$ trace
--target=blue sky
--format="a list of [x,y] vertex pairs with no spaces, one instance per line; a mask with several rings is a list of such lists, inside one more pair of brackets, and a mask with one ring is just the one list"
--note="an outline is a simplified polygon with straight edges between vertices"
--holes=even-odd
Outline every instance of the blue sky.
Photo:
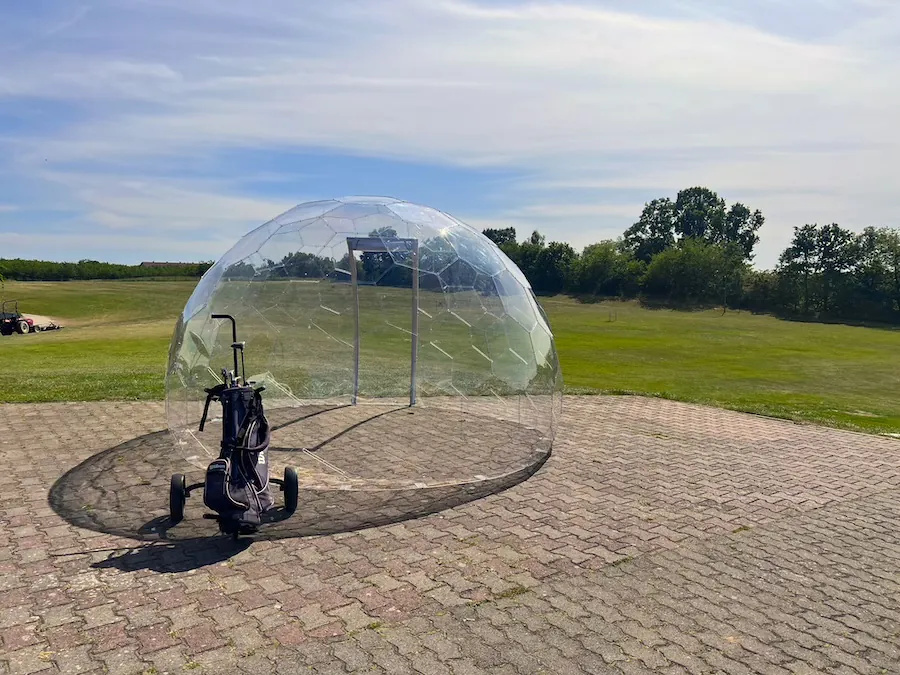
[[899,226],[894,202],[900,172],[895,161],[900,141],[900,3],[893,0],[645,0],[580,1],[332,0],[324,4],[286,0],[134,0],[128,3],[86,0],[0,0],[0,257],[90,258],[115,261],[215,259],[247,231],[301,201],[358,194],[386,195],[428,204],[479,227],[514,225],[523,239],[534,229],[578,247],[620,235],[638,216],[645,201],[702,184],[766,214],[756,263],[771,267],[798,224],[836,222],[855,230],[871,225]]

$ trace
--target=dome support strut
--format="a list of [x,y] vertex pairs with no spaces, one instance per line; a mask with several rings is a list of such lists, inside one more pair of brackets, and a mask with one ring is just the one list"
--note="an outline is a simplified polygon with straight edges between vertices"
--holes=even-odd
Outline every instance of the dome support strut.
[[359,277],[355,256],[355,252],[368,253],[409,254],[409,265],[412,270],[411,350],[410,375],[410,407],[415,406],[417,399],[416,390],[419,328],[419,254],[418,239],[412,238],[384,237],[347,237],[347,243],[349,256],[355,324],[353,386],[351,403],[357,405],[359,395],[360,349]]

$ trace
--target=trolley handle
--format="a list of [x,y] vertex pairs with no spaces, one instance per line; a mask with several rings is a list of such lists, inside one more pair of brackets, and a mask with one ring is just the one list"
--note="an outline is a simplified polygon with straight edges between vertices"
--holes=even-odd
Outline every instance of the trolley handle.
[[232,345],[234,360],[234,372],[236,376],[239,372],[238,351],[236,347],[238,343],[237,336],[236,321],[233,316],[226,314],[212,314],[210,318],[218,320],[230,320],[232,327]]

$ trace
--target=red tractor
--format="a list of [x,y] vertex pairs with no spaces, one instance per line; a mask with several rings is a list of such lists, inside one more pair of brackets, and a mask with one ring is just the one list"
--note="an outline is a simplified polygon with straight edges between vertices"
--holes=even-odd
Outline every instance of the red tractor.
[[27,334],[31,332],[35,332],[36,328],[33,320],[25,317],[19,312],[18,305],[18,301],[4,301],[0,306],[0,335],[6,336],[14,333]]

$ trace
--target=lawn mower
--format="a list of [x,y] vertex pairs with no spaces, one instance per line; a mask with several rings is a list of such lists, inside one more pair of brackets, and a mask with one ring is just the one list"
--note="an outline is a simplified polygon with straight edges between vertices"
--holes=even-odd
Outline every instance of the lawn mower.
[[0,304],[0,335],[11,335],[14,333],[21,335],[34,332],[34,321],[22,315],[19,311],[19,300],[7,300]]
[[18,301],[4,301],[0,306],[0,335],[12,335],[13,333],[26,334],[32,332],[34,324],[33,320],[25,317],[19,312],[18,305]]
[[52,321],[41,325],[35,322],[34,319],[25,316],[20,313],[17,300],[8,300],[0,303],[0,335],[7,336],[15,333],[24,334],[55,330],[63,328]]
[[284,515],[289,516],[295,512],[298,502],[298,478],[295,468],[286,467],[283,480],[270,477],[268,452],[271,430],[265,415],[261,395],[265,388],[247,380],[244,362],[244,342],[238,342],[235,317],[224,314],[213,314],[211,319],[231,321],[234,371],[222,370],[222,383],[205,390],[207,397],[198,430],[204,431],[211,403],[218,402],[222,407],[222,436],[219,457],[207,466],[205,481],[188,486],[184,474],[175,474],[171,477],[169,501],[170,521],[175,525],[183,519],[186,499],[192,491],[203,487],[203,503],[216,513],[202,516],[217,521],[221,532],[236,538],[240,535],[256,533],[275,507],[270,483],[280,486],[284,494]]

